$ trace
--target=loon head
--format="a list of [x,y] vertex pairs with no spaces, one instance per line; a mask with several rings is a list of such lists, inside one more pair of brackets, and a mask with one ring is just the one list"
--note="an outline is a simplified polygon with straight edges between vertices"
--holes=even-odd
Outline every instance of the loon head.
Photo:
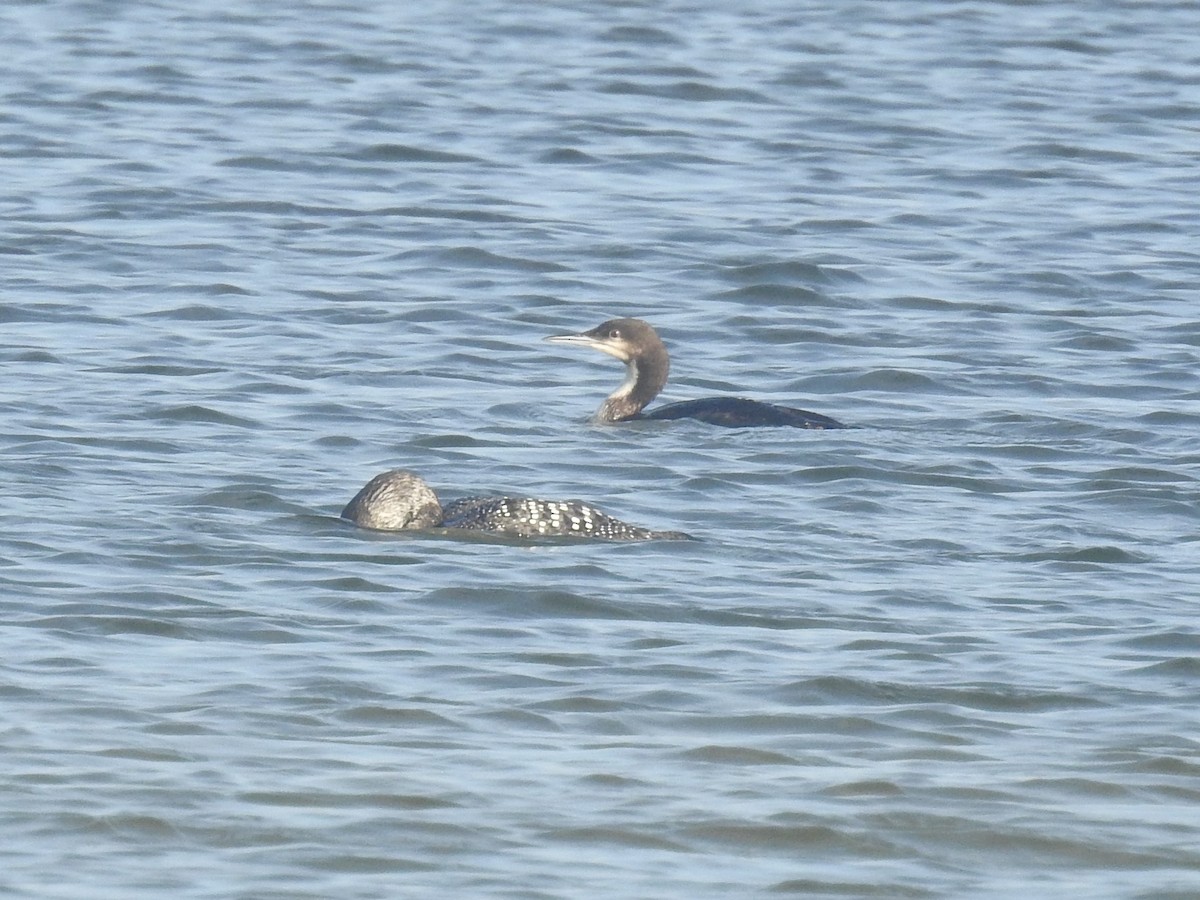
[[612,356],[627,364],[626,379],[604,402],[594,418],[601,422],[614,422],[637,417],[640,412],[664,388],[669,372],[669,356],[665,346],[653,328],[645,321],[633,318],[611,319],[586,332],[546,337],[546,341],[591,348]]
[[341,512],[341,517],[363,528],[388,531],[429,528],[441,523],[443,516],[442,508],[436,495],[426,482],[413,472],[401,469],[395,469],[380,474],[371,479],[351,500]]
[[627,363],[633,359],[660,352],[665,353],[665,348],[654,329],[645,321],[633,318],[611,319],[590,330],[581,333],[550,336],[544,339],[549,342],[588,347],[607,354]]

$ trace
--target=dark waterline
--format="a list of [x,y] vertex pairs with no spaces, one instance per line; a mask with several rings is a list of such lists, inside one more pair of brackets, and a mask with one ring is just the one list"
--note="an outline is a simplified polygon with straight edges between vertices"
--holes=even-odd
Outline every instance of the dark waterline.
[[[172,3],[7,4],[0,11],[3,66],[0,341],[5,516],[0,531],[0,596],[5,597],[3,894],[15,897],[948,897],[1185,897],[1199,893],[1195,597],[1200,596],[1195,208],[1195,11],[1192,3],[535,5],[245,4],[206,9]],[[373,473],[407,467],[460,492],[585,498],[630,520],[694,534],[696,543],[541,545],[370,535],[337,522],[337,511]],[[673,350],[664,402],[728,393],[834,414],[854,430],[721,429],[680,421],[594,427],[586,418],[614,384],[612,369],[562,355],[540,339],[622,315],[650,319]]]

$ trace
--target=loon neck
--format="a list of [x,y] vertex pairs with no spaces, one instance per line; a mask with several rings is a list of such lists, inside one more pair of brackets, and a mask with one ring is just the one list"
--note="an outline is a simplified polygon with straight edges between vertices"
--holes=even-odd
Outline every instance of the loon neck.
[[641,412],[662,390],[667,380],[669,371],[669,357],[664,346],[656,340],[657,346],[645,347],[626,361],[626,377],[622,384],[607,398],[596,413],[595,421],[603,423],[616,422],[636,418]]

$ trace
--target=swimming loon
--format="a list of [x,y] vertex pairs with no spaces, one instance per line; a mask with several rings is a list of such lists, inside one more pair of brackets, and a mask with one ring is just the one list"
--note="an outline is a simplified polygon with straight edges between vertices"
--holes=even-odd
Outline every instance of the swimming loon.
[[526,538],[559,536],[593,538],[618,541],[665,540],[691,540],[690,536],[680,532],[652,530],[630,525],[578,500],[557,501],[515,497],[470,497],[454,501],[443,507],[434,492],[424,480],[409,470],[393,469],[373,477],[342,510],[340,516],[363,528],[386,531],[394,531],[440,527],[453,528]]
[[545,341],[588,347],[606,353],[626,363],[627,371],[625,380],[601,405],[593,420],[599,423],[611,423],[637,419],[667,420],[690,418],[725,427],[790,426],[814,429],[827,429],[848,427],[833,419],[820,414],[737,397],[714,397],[668,404],[646,413],[642,411],[660,392],[668,379],[669,355],[659,336],[647,322],[633,318],[612,319],[584,333],[549,336]]

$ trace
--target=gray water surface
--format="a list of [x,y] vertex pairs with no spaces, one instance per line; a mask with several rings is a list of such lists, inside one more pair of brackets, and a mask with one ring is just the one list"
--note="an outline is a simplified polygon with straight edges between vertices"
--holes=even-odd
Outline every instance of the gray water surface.
[[[2,668],[0,893],[34,898],[747,897],[1193,897],[1200,893],[1200,500],[1197,198],[1200,194],[1200,50],[1194,3],[529,3],[148,3],[14,2],[0,7],[0,395]],[[335,516],[370,475],[399,465],[420,472],[445,498],[485,492],[583,498],[633,523],[695,534],[697,543],[537,544],[356,532]],[[726,430],[685,422],[596,427],[587,418],[623,375],[615,360],[541,342],[622,314],[653,321],[674,353],[665,401],[732,393],[814,410],[857,426],[846,431]]]

